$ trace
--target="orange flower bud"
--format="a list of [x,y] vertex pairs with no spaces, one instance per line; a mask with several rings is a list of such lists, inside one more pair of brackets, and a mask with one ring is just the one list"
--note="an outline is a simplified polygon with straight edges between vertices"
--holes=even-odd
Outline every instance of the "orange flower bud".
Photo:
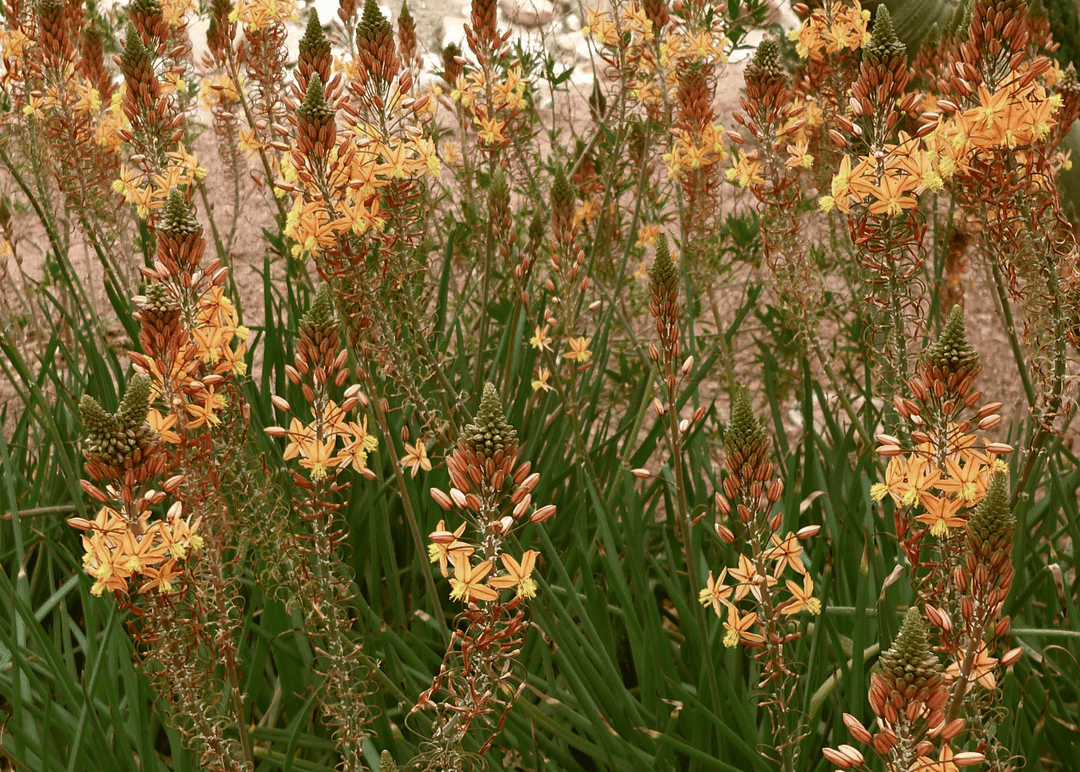
[[556,509],[555,505],[547,505],[535,511],[530,517],[530,523],[540,523],[548,519],[556,514]]
[[448,511],[452,509],[454,504],[451,498],[443,490],[436,488],[431,488],[430,493],[432,497],[440,507]]

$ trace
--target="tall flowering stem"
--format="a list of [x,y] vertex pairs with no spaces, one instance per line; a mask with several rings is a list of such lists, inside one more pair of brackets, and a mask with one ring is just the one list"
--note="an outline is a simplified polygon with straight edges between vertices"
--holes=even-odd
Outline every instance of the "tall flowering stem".
[[[526,603],[536,595],[537,587],[532,576],[540,553],[526,549],[519,558],[509,551],[508,539],[529,524],[538,524],[555,515],[554,505],[535,506],[531,493],[540,480],[540,473],[532,471],[530,462],[518,463],[518,432],[506,421],[496,387],[488,382],[474,423],[468,425],[446,461],[451,483],[449,492],[433,487],[430,495],[443,510],[460,515],[462,522],[452,530],[442,519],[430,536],[429,555],[444,577],[450,576],[450,600],[463,602],[464,630],[455,629],[444,660],[430,688],[423,693],[409,715],[433,713],[433,728],[415,763],[426,769],[461,769],[475,759],[463,744],[470,730],[484,735],[476,759],[489,749],[506,716],[525,685],[516,659],[528,627]],[[504,601],[503,591],[516,590],[513,599]]]
[[1061,210],[1054,176],[1065,160],[1057,147],[1080,109],[1075,73],[1062,72],[1040,51],[1053,49],[1047,26],[1015,0],[981,0],[974,4],[964,38],[957,42],[958,60],[938,78],[946,97],[936,100],[941,117],[929,139],[935,140],[941,167],[955,177],[963,217],[978,224],[979,243],[1004,311],[1011,315],[1010,301],[1022,304],[1024,336],[1030,353],[1026,358],[1013,328],[1007,329],[1020,371],[1034,373],[1035,381],[1025,383],[1030,409],[1042,426],[1031,438],[1013,499],[1015,504],[1037,462],[1039,452],[1068,410],[1065,399],[1069,328],[1080,315],[1080,299],[1068,289],[1080,282],[1080,247]]
[[[322,703],[335,729],[347,770],[364,769],[363,748],[371,716],[365,700],[370,680],[374,677],[374,665],[349,634],[352,624],[345,602],[352,593],[352,575],[340,558],[340,544],[345,535],[340,517],[341,499],[351,485],[345,476],[348,469],[370,481],[376,477],[367,465],[368,455],[376,450],[379,441],[368,431],[367,416],[351,417],[351,412],[369,404],[358,384],[346,385],[353,378],[334,312],[333,291],[325,284],[320,287],[310,311],[301,319],[295,362],[285,368],[289,381],[300,388],[310,420],[291,417],[289,428],[269,427],[267,434],[288,439],[284,457],[287,461],[296,459],[302,471],[290,471],[296,491],[292,500],[306,527],[306,533],[296,535],[281,547],[293,556],[292,587],[287,587],[289,603],[304,614],[307,626],[323,640],[322,665],[327,691]],[[291,404],[279,396],[272,397],[273,404],[284,413],[294,413]],[[335,397],[344,388],[339,403]]]
[[[964,719],[945,722],[945,708],[949,693],[945,673],[929,642],[929,631],[920,611],[913,607],[905,614],[901,628],[892,646],[880,655],[880,670],[872,675],[869,701],[877,720],[878,732],[872,733],[852,714],[844,714],[844,723],[857,741],[871,746],[889,772],[909,772],[913,770],[950,770],[982,763],[985,756],[979,752],[953,752],[952,741],[964,732]],[[823,750],[826,758],[841,769],[867,770],[864,755],[853,746],[845,744]]]
[[736,162],[728,171],[728,179],[740,187],[749,189],[758,202],[762,217],[762,238],[766,261],[776,282],[776,288],[804,341],[816,358],[853,425],[868,446],[872,444],[868,432],[854,410],[824,350],[817,328],[817,318],[824,305],[824,286],[814,269],[797,209],[803,197],[801,177],[814,167],[815,159],[808,150],[821,121],[820,110],[811,102],[795,98],[779,62],[779,48],[775,41],[766,40],[761,43],[745,73],[746,87],[741,103],[744,113],[736,112],[732,118],[750,134],[750,140],[734,132],[729,136],[741,147],[736,153]]
[[[692,355],[680,363],[681,306],[678,295],[679,272],[669,250],[666,237],[660,234],[657,243],[656,257],[649,273],[650,312],[653,317],[659,346],[650,343],[650,357],[658,366],[665,400],[654,402],[654,409],[659,419],[667,422],[667,436],[676,492],[677,510],[675,516],[677,533],[683,548],[692,596],[697,596],[699,585],[695,569],[697,563],[692,545],[691,519],[684,475],[683,439],[692,422],[679,419],[679,398],[682,384],[691,372],[694,359]],[[704,623],[699,610],[695,605],[696,622],[704,644]],[[701,420],[705,414],[704,408],[698,408],[692,417],[694,421]]]
[[[978,355],[966,339],[962,313],[954,306],[942,335],[924,351],[917,376],[908,383],[912,398],[894,397],[896,410],[909,427],[914,447],[907,450],[896,436],[879,434],[879,453],[889,459],[885,482],[874,486],[870,492],[876,500],[890,495],[896,505],[894,515],[897,534],[911,565],[918,606],[925,609],[934,646],[951,660],[943,679],[949,691],[940,722],[928,724],[931,730],[945,726],[945,740],[957,735],[964,723],[956,724],[962,709],[980,751],[995,758],[1004,755],[993,732],[997,720],[992,709],[995,668],[1000,662],[991,656],[995,640],[1007,634],[1010,621],[1000,613],[1014,577],[1010,558],[1015,521],[1008,500],[1006,466],[997,458],[1013,451],[1009,445],[984,439],[980,449],[976,432],[991,431],[1000,421],[1000,402],[980,406],[982,395],[974,386],[980,369]],[[1020,654],[1013,649],[1000,660],[1011,665]]]
[[[917,212],[919,194],[940,189],[943,182],[922,142],[922,130],[914,135],[900,129],[919,100],[919,94],[905,91],[909,79],[906,49],[896,36],[887,7],[879,6],[872,34],[863,51],[862,61],[844,113],[836,113],[830,135],[845,151],[838,173],[833,177],[831,195],[821,198],[821,207],[828,212],[834,207],[845,214],[860,267],[864,268],[871,290],[870,299],[883,308],[886,316],[886,370],[896,368],[889,387],[895,394],[909,379],[909,340],[915,336],[922,317],[915,279],[924,262],[922,243],[925,229]],[[846,153],[851,150],[863,151],[854,157]]]
[[798,744],[808,731],[793,704],[798,668],[785,649],[804,632],[793,616],[804,611],[814,616],[821,612],[821,601],[814,596],[814,583],[804,562],[801,541],[817,535],[820,526],[807,526],[794,533],[784,531],[785,512],[773,510],[783,494],[783,481],[773,478],[769,436],[754,414],[748,390],[740,387],[732,398],[731,417],[725,433],[726,469],[722,492],[717,491],[714,499],[721,516],[714,526],[723,543],[738,547],[738,566],[725,566],[717,577],[711,570],[699,597],[700,604],[712,608],[726,629],[722,644],[727,648],[741,644],[756,650],[761,674],[756,685],[771,716],[775,761],[785,772],[793,772],[797,760]]
[[[144,296],[136,297],[142,351],[130,353],[137,374],[128,387],[120,411],[111,416],[89,395],[81,403],[86,436],[86,471],[98,484],[85,480],[83,490],[104,505],[94,523],[76,519],[68,522],[84,532],[85,568],[95,579],[92,594],[111,590],[119,603],[134,611],[132,631],[166,699],[181,718],[186,737],[199,743],[204,766],[211,769],[252,769],[252,757],[235,640],[239,630],[238,586],[227,555],[233,546],[223,494],[230,459],[240,441],[237,427],[244,409],[233,379],[243,373],[246,332],[222,288],[228,275],[216,260],[203,264],[203,232],[185,195],[173,188],[156,228],[157,254],[153,267],[143,270],[148,282]],[[155,516],[155,508],[174,498],[163,519]],[[229,725],[238,728],[238,739],[228,735]]]

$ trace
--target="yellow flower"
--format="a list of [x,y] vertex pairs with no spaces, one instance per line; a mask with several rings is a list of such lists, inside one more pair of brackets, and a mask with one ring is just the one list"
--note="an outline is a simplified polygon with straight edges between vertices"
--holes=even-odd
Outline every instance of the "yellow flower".
[[[753,592],[756,598],[758,594],[759,575],[753,563],[745,554],[740,554],[738,568],[730,569],[729,575],[739,582],[735,589],[735,601],[741,600],[749,593]],[[769,586],[775,585],[777,581],[774,577],[769,576],[766,580]]]
[[575,360],[580,364],[585,364],[590,360],[592,353],[587,347],[592,338],[582,337],[567,340],[571,349],[563,355],[567,359]]
[[964,502],[961,497],[943,496],[935,496],[927,494],[920,497],[926,511],[915,518],[916,521],[929,525],[931,534],[938,538],[947,538],[951,528],[962,527],[966,522],[966,517],[958,514]]
[[467,603],[473,600],[492,601],[498,600],[498,593],[493,589],[484,585],[483,581],[493,569],[493,564],[489,561],[483,561],[473,567],[469,557],[457,561],[454,566],[454,575],[451,579],[451,600],[460,600]]
[[418,440],[415,444],[405,443],[406,456],[402,459],[401,464],[405,469],[411,469],[411,476],[415,478],[416,474],[422,469],[429,472],[432,468],[431,460],[427,457],[426,448],[423,442]]
[[188,423],[188,428],[194,429],[205,425],[212,427],[220,425],[221,421],[215,411],[222,409],[225,405],[225,401],[222,395],[217,394],[213,388],[207,388],[203,394],[201,402],[187,404],[187,412],[192,416],[192,420]]
[[812,578],[809,573],[805,573],[801,588],[797,583],[787,579],[785,584],[792,597],[781,609],[781,615],[791,615],[806,610],[812,615],[821,614],[821,601],[813,596],[814,586]]
[[917,455],[908,462],[905,472],[905,482],[907,487],[899,501],[903,506],[911,506],[920,499],[925,507],[927,504],[927,498],[935,498],[928,492],[938,481],[941,475],[939,470],[930,468],[929,463],[926,458],[921,455]]
[[761,557],[767,560],[776,560],[776,566],[773,572],[774,576],[779,576],[789,564],[798,573],[805,575],[807,571],[800,557],[803,550],[794,534],[789,532],[783,540],[774,533],[771,538],[773,546],[766,550]]
[[310,476],[312,480],[326,479],[328,472],[328,468],[335,465],[336,459],[332,454],[336,444],[336,437],[332,437],[324,441],[313,440],[301,448],[301,458],[300,463],[301,467],[310,469]]
[[723,639],[724,646],[730,648],[736,646],[741,639],[750,642],[760,642],[764,640],[761,635],[748,632],[757,622],[758,616],[756,612],[749,612],[742,616],[736,607],[729,602],[725,602],[729,610],[728,618],[724,625],[727,631]]
[[290,422],[289,428],[286,434],[290,441],[287,445],[283,455],[284,460],[290,460],[300,455],[303,448],[315,438],[315,431],[312,426],[301,423],[297,418],[293,417]]
[[659,226],[651,225],[653,226],[644,226],[638,229],[637,236],[636,247],[645,247],[654,245],[659,234]]
[[147,422],[152,429],[157,433],[161,442],[171,444],[179,444],[181,439],[178,433],[172,430],[177,421],[177,416],[173,414],[165,416],[155,408],[151,408],[148,413],[147,418]]
[[546,367],[540,367],[537,372],[537,379],[533,380],[531,384],[533,391],[543,390],[544,391],[552,391],[553,387],[548,382],[552,372]]
[[[998,662],[997,658],[990,657],[986,644],[982,642],[979,647],[972,670],[968,678],[968,683],[965,687],[965,692],[971,689],[971,684],[976,683],[989,690],[995,689],[996,681],[993,671]],[[946,677],[955,680],[960,674],[959,663],[954,661],[946,671]]]
[[435,531],[428,535],[432,542],[428,546],[428,551],[430,562],[439,563],[442,576],[447,577],[448,562],[456,565],[462,558],[466,559],[474,552],[474,548],[467,543],[459,540],[466,527],[464,522],[453,532],[446,531],[445,520],[439,520]]
[[345,447],[339,457],[339,463],[343,466],[351,464],[356,473],[363,473],[366,468],[366,461],[368,454],[376,449],[378,445],[378,440],[367,432],[367,418],[363,417],[360,422],[348,422],[345,434],[347,438]]
[[545,350],[551,350],[550,346],[552,339],[548,335],[549,329],[549,325],[544,325],[542,329],[538,324],[535,328],[535,333],[530,339],[530,345],[542,352]]
[[808,140],[801,140],[792,145],[787,146],[786,150],[789,156],[786,162],[787,168],[794,168],[798,167],[806,169],[812,168],[814,161],[814,157],[808,153]]
[[719,577],[714,579],[713,573],[710,569],[706,587],[699,592],[699,602],[704,606],[711,605],[718,618],[722,618],[721,603],[731,596],[734,589],[724,583],[727,573],[727,568],[724,568]]
[[517,587],[517,597],[522,597],[528,599],[535,597],[537,588],[535,582],[531,577],[539,552],[534,550],[528,550],[523,555],[520,563],[508,554],[501,555],[501,561],[509,575],[494,577],[487,582],[489,586],[501,589]]

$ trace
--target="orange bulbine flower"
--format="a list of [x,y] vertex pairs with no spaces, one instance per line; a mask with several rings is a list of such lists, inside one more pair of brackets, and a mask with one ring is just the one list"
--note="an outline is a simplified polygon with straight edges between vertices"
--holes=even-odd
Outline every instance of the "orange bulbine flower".
[[437,525],[436,530],[429,534],[432,543],[428,545],[428,551],[430,562],[439,564],[442,576],[446,577],[448,573],[448,564],[457,564],[463,558],[467,561],[469,555],[474,552],[474,548],[467,543],[459,540],[466,527],[464,522],[453,532],[446,531],[445,520],[440,520]]
[[501,589],[517,587],[517,597],[523,597],[527,599],[535,597],[537,588],[535,582],[531,577],[539,552],[535,550],[528,550],[523,555],[520,563],[510,555],[504,553],[501,557],[501,561],[509,575],[494,577],[487,582],[489,586]]
[[939,538],[948,537],[949,529],[963,526],[967,520],[966,516],[961,516],[959,512],[963,504],[963,499],[959,497],[925,495],[921,500],[926,510],[923,514],[917,516],[915,520],[930,526],[931,534]]
[[499,598],[497,591],[483,584],[484,580],[494,567],[490,561],[483,561],[472,567],[470,558],[466,557],[454,563],[454,576],[450,579],[452,590],[450,600],[460,600],[464,602],[470,602],[474,600],[495,601]]

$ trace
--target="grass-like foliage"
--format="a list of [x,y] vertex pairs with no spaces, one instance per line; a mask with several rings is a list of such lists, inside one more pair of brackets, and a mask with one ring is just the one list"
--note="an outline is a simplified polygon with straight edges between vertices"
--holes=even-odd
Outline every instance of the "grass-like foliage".
[[[909,51],[883,4],[874,17],[854,0],[795,6],[802,24],[783,34],[760,0],[616,0],[578,9],[594,72],[591,88],[549,53],[520,44],[500,21],[496,0],[473,0],[463,46],[425,57],[407,4],[392,23],[374,1],[343,0],[331,25],[287,0],[135,0],[127,10],[74,0],[3,0],[0,34],[0,362],[4,370],[0,441],[0,756],[12,770],[714,770],[724,772],[1071,770],[1080,767],[1079,465],[1074,450],[1080,320],[1080,252],[1055,180],[1071,159],[1058,147],[1080,112],[1080,81],[1057,61],[1047,10],[1023,0],[971,0]],[[726,109],[734,51],[747,52],[739,110]],[[197,62],[189,24],[210,20]]]

